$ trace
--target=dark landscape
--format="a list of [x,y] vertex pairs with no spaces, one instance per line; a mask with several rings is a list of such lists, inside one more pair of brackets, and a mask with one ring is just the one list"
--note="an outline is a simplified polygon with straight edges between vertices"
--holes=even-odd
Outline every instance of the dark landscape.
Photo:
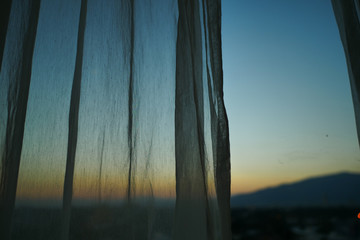
[[[290,240],[294,239],[303,240],[360,240],[360,220],[357,216],[360,211],[360,174],[343,173],[329,176],[313,178],[294,183],[266,189],[254,193],[232,196],[232,231],[234,240]],[[106,205],[74,207],[71,216],[70,240],[98,240],[126,239],[130,235],[135,239],[147,239],[164,240],[171,239],[174,216],[174,208],[167,203],[156,207],[155,211],[139,205],[127,206],[112,206]],[[58,239],[60,228],[61,211],[59,207],[52,207],[42,208],[38,206],[29,207],[24,203],[15,210],[13,221],[12,239],[16,240],[35,239]]]
[[325,208],[312,208],[308,208],[270,209],[232,209],[232,228],[234,240],[289,240],[293,239],[306,240],[356,240],[360,239],[360,221],[357,217],[360,208],[335,207]]
[[346,207],[360,207],[360,174],[350,173],[342,173],[332,175],[310,178],[297,182],[268,188],[258,191],[252,193],[235,195],[231,197],[231,206],[235,208],[239,207],[243,208],[254,207],[273,207],[277,208],[292,207],[337,207],[341,206]]
[[231,200],[232,206],[232,222],[233,240],[261,240],[265,239],[272,240],[288,240],[292,239],[309,240],[360,240],[360,219],[356,218],[360,210],[360,174],[341,173],[341,174],[312,178],[290,184],[286,184],[275,187],[265,189],[252,193],[233,196]]

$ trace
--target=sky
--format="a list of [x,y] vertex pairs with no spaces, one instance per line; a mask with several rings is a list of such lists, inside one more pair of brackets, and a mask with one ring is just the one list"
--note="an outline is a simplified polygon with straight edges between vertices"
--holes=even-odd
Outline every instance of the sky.
[[222,30],[224,85],[224,95],[229,121],[232,173],[232,194],[249,192],[282,183],[295,181],[309,177],[346,171],[351,172],[360,172],[360,158],[350,89],[345,58],[335,19],[330,1],[287,1],[279,0],[267,1],[263,0],[251,1],[227,0],[222,2]]

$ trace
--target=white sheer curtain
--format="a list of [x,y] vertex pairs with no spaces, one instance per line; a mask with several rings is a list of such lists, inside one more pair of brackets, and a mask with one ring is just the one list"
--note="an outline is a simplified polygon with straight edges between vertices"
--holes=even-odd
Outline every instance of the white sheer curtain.
[[230,208],[230,160],[227,118],[223,100],[221,41],[221,0],[107,0],[12,0],[3,5],[1,22],[0,125],[1,180],[0,185],[0,239],[231,239]]

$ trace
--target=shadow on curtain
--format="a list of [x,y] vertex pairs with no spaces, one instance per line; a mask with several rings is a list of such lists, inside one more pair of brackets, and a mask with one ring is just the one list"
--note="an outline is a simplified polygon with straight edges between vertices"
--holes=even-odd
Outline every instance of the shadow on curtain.
[[7,0],[1,11],[0,133],[1,174],[0,191],[0,239],[226,239],[231,239],[230,206],[230,160],[227,118],[223,100],[221,41],[221,2],[217,0],[169,0],[149,1],[141,0],[107,1],[85,0]]

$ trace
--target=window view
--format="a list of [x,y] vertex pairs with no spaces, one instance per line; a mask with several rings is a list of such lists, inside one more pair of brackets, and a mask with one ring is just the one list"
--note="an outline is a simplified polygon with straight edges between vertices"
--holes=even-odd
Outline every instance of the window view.
[[223,1],[222,13],[223,39],[224,94],[229,118],[232,173],[231,193],[233,239],[278,239],[359,239],[360,223],[356,216],[360,210],[360,158],[350,86],[344,52],[332,6],[330,1],[234,1]]
[[359,0],[306,1],[262,0],[254,1],[222,0],[6,0],[0,11],[0,240],[144,240],[193,240],[318,239],[323,240],[360,239],[360,155],[356,125],[360,127],[360,47]]

